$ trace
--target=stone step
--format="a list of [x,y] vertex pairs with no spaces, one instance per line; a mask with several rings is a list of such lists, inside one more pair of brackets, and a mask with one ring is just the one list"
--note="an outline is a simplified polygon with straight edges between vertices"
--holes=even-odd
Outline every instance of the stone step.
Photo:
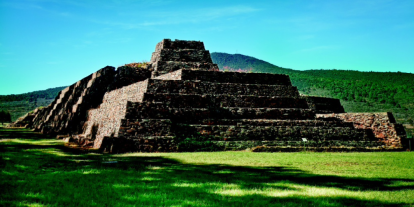
[[345,111],[342,105],[341,104],[339,99],[327,98],[323,97],[303,96],[307,101],[309,105],[309,107],[315,110],[317,114],[318,113],[344,113]]
[[353,126],[349,127],[335,126],[303,126],[265,125],[241,125],[240,123],[236,125],[212,125],[190,124],[174,123],[169,120],[158,120],[154,119],[150,120],[140,119],[142,120],[123,120],[122,125],[118,136],[131,137],[164,136],[196,137],[201,136],[205,136],[215,140],[292,140],[306,138],[309,140],[328,140],[332,139],[351,140],[363,140],[360,138],[365,138],[365,140],[372,140],[373,137],[366,134],[364,130],[355,129]]
[[130,119],[122,119],[121,122],[121,126],[118,133],[118,136],[122,136],[127,137],[132,135],[135,137],[150,136],[172,136],[174,135],[172,131],[172,123],[170,119]]
[[223,83],[205,82],[186,80],[187,81],[176,80],[162,80],[150,79],[147,90],[148,93],[167,93],[190,94],[221,94],[244,95],[269,96],[291,97],[294,98],[299,98],[299,93],[296,87],[293,86],[283,85],[250,84]]
[[158,52],[163,49],[174,49],[172,50],[179,49],[190,49],[205,50],[204,43],[200,41],[190,41],[176,40],[172,41],[171,39],[164,39],[156,45],[155,53],[156,52]]
[[196,70],[215,71],[219,71],[217,64],[210,63],[192,62],[169,61],[168,61],[157,61],[159,62],[155,62],[152,66],[154,70],[154,77],[176,71],[182,69]]
[[136,152],[177,152],[177,145],[173,137],[165,136],[142,136],[140,137],[104,137],[100,150],[103,152],[115,153]]
[[342,127],[353,128],[354,124],[340,121],[326,121],[328,122],[317,120],[278,120],[256,119],[211,119],[195,120],[193,123],[184,121],[185,122],[173,122],[169,119],[123,119],[121,122],[121,126],[119,132],[119,136],[135,135],[144,136],[154,135],[155,136],[174,136],[175,133],[173,129],[176,125],[190,124],[196,126],[211,126],[213,127],[218,126],[222,128],[235,126],[245,128],[248,126],[251,128],[260,127],[276,127],[281,128],[300,127],[304,129],[310,129],[315,127],[323,129],[334,127]]
[[[383,145],[383,144],[376,141],[357,141],[353,140],[349,141],[340,140],[318,141],[309,141],[305,143],[301,140],[289,141],[272,141],[250,140],[245,140],[243,141],[211,141],[211,144],[213,144],[224,150],[242,150],[256,148],[252,151],[259,152],[300,151],[306,150],[307,151],[354,151],[365,151],[361,149],[366,149],[371,152],[368,148],[381,150]],[[265,148],[274,148],[272,149],[260,149],[262,145]]]
[[161,49],[161,50],[152,54],[151,62],[164,61],[172,61],[191,62],[201,62],[212,63],[212,62],[209,51],[208,50],[192,49]]
[[246,73],[234,72],[212,71],[190,70],[181,70],[181,77],[180,75],[181,80],[195,80],[212,82],[225,83],[233,83],[252,84],[256,84],[279,85],[285,85],[292,86],[290,79],[288,75],[279,74],[261,73]]
[[317,113],[345,113],[344,108],[341,106],[333,106],[329,104],[315,104],[314,107],[312,107],[316,112]]
[[[195,120],[192,122],[184,120],[178,123],[187,124],[214,125],[233,125],[237,126],[241,125],[262,126],[295,126],[318,127],[354,127],[353,122],[345,122],[338,120],[331,120],[327,121],[319,120],[292,120],[270,119],[202,119],[198,120]],[[173,123],[170,119],[122,119],[122,126],[134,126],[132,125],[147,127],[165,127]]]
[[374,138],[365,133],[365,130],[356,129],[352,127],[326,127],[320,126],[316,127],[298,126],[260,126],[238,125],[239,126],[231,125],[192,125],[178,124],[171,129],[175,132],[176,136],[189,137],[197,137],[201,136],[208,137],[215,140],[280,140],[278,141],[287,140],[301,140],[306,137],[308,141],[313,140],[315,141],[320,140],[359,140],[370,141],[376,138]]
[[279,85],[292,86],[289,76],[280,74],[260,73],[253,73],[231,72],[215,71],[193,70],[182,69],[155,77],[152,79],[165,80],[191,80],[195,81],[221,83],[228,83],[251,84]]
[[208,125],[234,125],[239,126],[239,125],[262,126],[296,126],[319,127],[353,127],[353,123],[345,122],[338,120],[331,120],[327,121],[319,120],[291,120],[269,119],[203,119],[193,124]]
[[[186,142],[177,142],[178,140],[160,137],[152,137],[150,140],[144,137],[135,139],[125,138],[112,138],[112,140],[108,140],[102,150],[108,152],[115,153],[128,151],[135,152],[162,152],[193,151],[203,151],[244,150],[249,149],[255,152],[275,152],[314,151],[337,151],[341,152],[362,151],[389,151],[384,148],[383,144],[375,141],[333,140],[323,141],[325,140],[304,142],[301,140],[288,141],[268,140],[254,140],[234,141],[198,140],[191,139]],[[118,140],[125,140],[124,143]],[[401,151],[401,149],[394,149],[397,150]]]
[[174,119],[174,121],[186,120],[213,119],[284,119],[301,120],[314,119],[316,114],[312,110],[308,109],[284,108],[254,108],[238,107],[206,108],[170,108],[161,103],[159,104],[154,104],[135,102],[127,102],[126,113],[125,118],[128,119]]
[[241,107],[264,108],[266,107],[271,108],[298,108],[307,109],[308,107],[307,103],[305,99],[284,97],[253,96],[249,95],[226,95],[222,94],[214,95],[200,95],[196,94],[192,95],[182,94],[171,94],[149,93],[145,93],[143,100],[144,102],[155,103],[163,103],[167,106],[173,108],[184,108],[188,107],[199,108],[232,107]]

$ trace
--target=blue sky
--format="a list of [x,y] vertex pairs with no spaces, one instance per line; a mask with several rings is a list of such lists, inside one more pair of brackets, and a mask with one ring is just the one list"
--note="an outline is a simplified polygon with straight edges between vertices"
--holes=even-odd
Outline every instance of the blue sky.
[[267,61],[278,66],[301,70],[312,69],[345,69],[365,71],[395,72],[399,71],[414,73],[414,0],[319,0],[223,1],[208,0],[210,1],[116,0],[109,1],[97,0],[0,0],[0,95],[16,94],[72,84],[99,69],[108,65],[117,67],[132,62],[149,61],[156,44],[164,38],[203,41],[207,50],[211,52],[239,53]]

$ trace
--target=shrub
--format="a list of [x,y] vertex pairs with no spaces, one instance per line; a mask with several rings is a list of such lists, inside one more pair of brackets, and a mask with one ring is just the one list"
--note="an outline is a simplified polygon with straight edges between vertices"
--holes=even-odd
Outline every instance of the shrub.
[[251,73],[253,69],[253,68],[244,69],[238,68],[240,69],[236,69],[226,66],[224,66],[223,69],[223,71],[228,72],[238,72],[243,73],[241,72],[246,73]]

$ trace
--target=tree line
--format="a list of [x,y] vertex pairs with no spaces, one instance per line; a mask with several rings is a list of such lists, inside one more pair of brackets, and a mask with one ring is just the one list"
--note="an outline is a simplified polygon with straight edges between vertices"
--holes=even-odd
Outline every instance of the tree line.
[[27,93],[19,94],[4,95],[0,95],[0,102],[5,102],[22,101],[35,102],[39,99],[54,99],[60,91],[64,89],[66,87],[55,87],[57,88],[52,88],[44,90],[31,92]]

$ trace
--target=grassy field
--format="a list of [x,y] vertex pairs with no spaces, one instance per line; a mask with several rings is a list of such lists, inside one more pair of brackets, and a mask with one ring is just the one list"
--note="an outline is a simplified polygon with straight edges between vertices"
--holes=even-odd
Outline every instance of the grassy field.
[[[10,124],[8,123],[1,123],[0,121],[0,128],[5,127],[7,124]],[[2,129],[0,129],[0,130],[1,130]],[[1,132],[0,131],[0,133],[1,133]]]
[[0,190],[0,206],[175,206],[376,206],[414,206],[414,152],[370,153],[263,153],[241,152],[187,153],[155,153],[149,154],[137,153],[114,155],[85,152],[64,147],[62,141],[51,138],[22,129],[0,129]]

